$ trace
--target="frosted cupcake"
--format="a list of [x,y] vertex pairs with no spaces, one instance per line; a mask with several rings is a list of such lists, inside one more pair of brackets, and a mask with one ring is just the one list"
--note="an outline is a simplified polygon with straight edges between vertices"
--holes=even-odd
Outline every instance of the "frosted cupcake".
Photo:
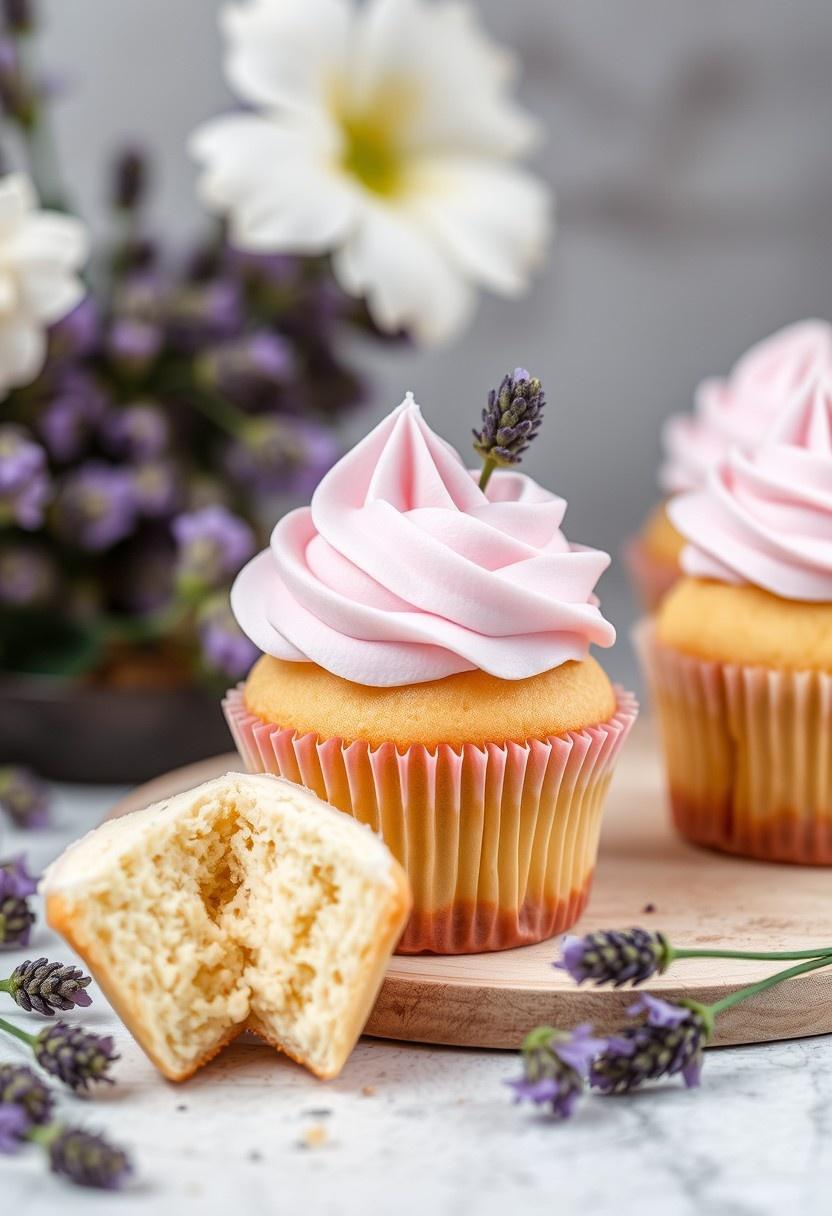
[[667,513],[666,501],[677,494],[703,488],[710,469],[736,447],[749,452],[762,441],[773,421],[799,386],[824,370],[832,370],[832,327],[823,321],[811,320],[788,326],[750,349],[736,364],[726,379],[707,378],[696,390],[693,413],[677,414],[666,421],[662,434],[663,459],[658,480],[665,499],[652,510],[636,539],[627,546],[626,559],[638,596],[648,611],[654,610],[681,573],[680,558],[685,541]]
[[664,739],[671,801],[676,825],[688,839],[736,853],[777,861],[832,864],[832,382],[826,376],[803,387],[777,421],[765,444],[751,455],[737,450],[710,475],[705,489],[678,497],[669,507],[670,519],[689,543],[681,557],[686,576],[671,591],[640,639],[653,684]]
[[[241,626],[264,653],[245,685],[228,695],[225,711],[246,765],[302,782],[335,806],[377,829],[410,875],[415,906],[399,950],[453,953],[500,949],[542,940],[572,925],[584,907],[594,866],[602,806],[616,754],[636,715],[634,698],[613,688],[588,648],[613,644],[614,630],[601,613],[593,590],[609,559],[601,552],[570,545],[560,528],[567,504],[518,471],[469,472],[449,444],[432,432],[411,395],[325,476],[308,507],[288,514],[274,529],[270,547],[244,569],[233,588],[232,607]],[[539,423],[540,385],[519,372],[504,381],[482,438],[489,471],[500,461],[513,461]]]

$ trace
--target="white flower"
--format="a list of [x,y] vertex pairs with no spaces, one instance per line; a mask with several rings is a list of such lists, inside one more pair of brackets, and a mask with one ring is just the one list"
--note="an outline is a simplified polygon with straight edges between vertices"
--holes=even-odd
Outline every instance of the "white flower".
[[254,110],[208,121],[193,136],[191,149],[203,168],[199,190],[206,205],[228,215],[232,243],[252,252],[332,253],[335,274],[347,293],[365,297],[376,322],[384,329],[406,328],[423,342],[448,338],[471,318],[477,285],[510,296],[520,294],[546,243],[550,201],[546,187],[511,162],[532,143],[535,132],[531,119],[509,98],[513,61],[479,29],[472,6],[447,0],[369,0],[359,7],[351,0],[250,0],[227,7],[221,21],[227,41],[226,71],[232,87]]
[[86,229],[79,219],[51,211],[38,210],[38,200],[31,182],[25,175],[15,173],[0,177],[0,397],[12,388],[30,383],[42,369],[46,353],[46,328],[66,315],[83,297],[85,289],[78,272],[86,259],[88,248]]

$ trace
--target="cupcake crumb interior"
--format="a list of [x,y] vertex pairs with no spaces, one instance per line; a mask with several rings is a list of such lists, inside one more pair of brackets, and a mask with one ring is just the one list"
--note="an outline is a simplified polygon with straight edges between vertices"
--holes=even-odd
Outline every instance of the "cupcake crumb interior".
[[[152,831],[129,832],[131,818],[104,827],[129,830],[126,844],[111,832],[93,872],[86,877],[67,914],[72,923],[72,938],[101,976],[128,1022],[141,1026],[145,1047],[170,1075],[187,1074],[246,1024],[273,1043],[324,1074],[331,1071],[355,994],[379,941],[380,885],[385,888],[385,909],[392,884],[382,846],[362,829],[351,849],[342,831],[322,832],[314,817],[298,811],[298,798],[310,799],[309,793],[265,777],[273,788],[264,805],[243,782],[211,782],[212,791],[176,814],[155,816]],[[365,833],[373,847],[371,861],[361,849]]]

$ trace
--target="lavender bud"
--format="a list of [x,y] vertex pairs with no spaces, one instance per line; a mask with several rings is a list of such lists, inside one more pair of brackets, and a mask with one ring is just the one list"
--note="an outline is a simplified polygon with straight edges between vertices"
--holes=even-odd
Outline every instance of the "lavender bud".
[[7,1103],[0,1103],[0,1154],[11,1154],[18,1151],[25,1139],[30,1127],[30,1122],[24,1109],[19,1105]]
[[581,1094],[593,1059],[605,1046],[605,1042],[594,1037],[591,1025],[585,1024],[568,1033],[549,1027],[537,1027],[526,1036],[522,1048],[524,1076],[508,1083],[515,1093],[516,1101],[530,1101],[537,1105],[547,1105],[555,1117],[562,1119],[570,1117]]
[[48,1086],[44,1084],[29,1067],[6,1064],[0,1064],[0,1103],[15,1105],[23,1109],[30,1123],[39,1126],[47,1124],[50,1120],[54,1103],[53,1095]]
[[107,1072],[111,1064],[119,1058],[114,1049],[113,1039],[84,1031],[81,1027],[58,1021],[41,1031],[34,1043],[35,1058],[46,1071],[76,1091],[85,1091],[91,1082],[113,1083]]
[[498,390],[489,392],[488,404],[482,413],[482,427],[480,431],[474,430],[474,449],[485,460],[499,467],[510,466],[520,463],[523,454],[538,433],[543,420],[545,396],[539,379],[531,378],[525,369],[517,368],[513,373],[505,376]]
[[9,894],[0,896],[0,947],[24,947],[28,946],[32,926],[36,919],[25,898]]
[[91,461],[64,477],[56,502],[56,528],[67,540],[81,548],[93,552],[105,551],[133,531],[136,519],[136,505],[130,470],[96,461]]
[[208,667],[216,670],[233,680],[241,679],[247,674],[259,654],[258,649],[240,629],[230,610],[226,595],[211,599],[200,614],[199,633],[204,661]]
[[34,18],[32,0],[3,0],[3,13],[6,26],[9,31],[16,34],[28,34],[34,29]]
[[15,523],[23,528],[32,530],[40,527],[44,517],[44,509],[50,493],[46,456],[42,447],[33,441],[25,429],[12,424],[0,425],[0,523]]
[[307,420],[287,416],[255,419],[248,426],[243,438],[230,446],[226,460],[228,471],[240,485],[252,486],[264,494],[280,493],[289,496],[307,497],[335,461],[338,449],[335,439],[328,430]]
[[163,338],[163,333],[160,327],[151,322],[130,317],[120,317],[114,321],[107,338],[108,350],[111,358],[123,372],[129,375],[138,375],[146,371],[161,349]]
[[21,766],[6,766],[0,769],[0,807],[17,827],[37,829],[46,827],[49,817],[50,794],[48,786],[30,770]]
[[0,863],[0,895],[7,894],[20,898],[26,898],[37,891],[39,878],[29,873],[24,854]]
[[143,152],[136,148],[127,148],[118,154],[114,162],[112,199],[114,207],[120,210],[131,210],[137,208],[144,199],[147,186],[147,161]]
[[645,993],[627,1010],[631,1016],[646,1013],[645,1021],[639,1025],[627,1027],[619,1034],[608,1039],[605,1050],[594,1060],[590,1074],[590,1085],[604,1093],[630,1092],[647,1081],[680,1074],[689,1088],[698,1085],[701,1071],[703,1047],[712,1033],[705,1008],[694,1004],[676,1006]]
[[179,578],[189,585],[207,587],[217,586],[227,578],[235,574],[254,551],[254,534],[246,522],[221,505],[214,505],[181,515],[174,520],[172,530],[179,549]]
[[627,983],[638,984],[655,974],[662,974],[669,963],[670,949],[662,933],[651,933],[639,927],[624,931],[599,931],[582,937],[566,936],[562,946],[562,959],[554,967],[567,971],[577,984],[591,979],[597,985],[608,983],[618,986]]
[[9,994],[18,1005],[28,1012],[33,1011],[49,1017],[54,1016],[55,1010],[67,1011],[77,1006],[88,1007],[93,1001],[85,989],[91,982],[91,978],[73,966],[50,962],[45,958],[26,961],[15,968],[9,980]]
[[80,1186],[108,1190],[118,1190],[124,1186],[132,1172],[132,1165],[126,1153],[110,1143],[103,1137],[80,1128],[60,1127],[47,1142],[51,1170],[56,1174]]
[[159,456],[168,446],[170,439],[170,424],[162,408],[152,402],[137,402],[113,410],[103,418],[100,433],[102,443],[110,454],[119,458],[147,459]]

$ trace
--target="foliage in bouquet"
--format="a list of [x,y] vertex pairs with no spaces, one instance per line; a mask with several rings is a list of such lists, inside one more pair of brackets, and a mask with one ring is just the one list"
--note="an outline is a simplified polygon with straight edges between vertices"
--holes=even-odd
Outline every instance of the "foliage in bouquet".
[[[82,675],[118,682],[183,680],[198,672],[235,678],[245,673],[256,652],[239,631],[227,609],[229,581],[257,546],[264,501],[305,497],[337,454],[331,424],[362,398],[362,385],[338,351],[346,332],[378,334],[364,307],[341,292],[322,257],[236,253],[218,230],[178,259],[153,239],[143,218],[149,168],[143,152],[129,149],[117,157],[112,175],[112,238],[92,263],[88,294],[55,323],[30,332],[35,342],[47,342],[33,373],[14,376],[2,388],[17,384],[0,403],[0,669]],[[28,152],[30,174],[45,203],[58,212],[67,210],[49,140],[48,93],[32,66],[33,17],[29,5],[5,1],[0,53],[0,89],[6,132]],[[12,175],[3,180],[12,199],[27,189],[24,179]],[[41,225],[70,218],[34,211]],[[0,321],[0,365],[7,341]]]

